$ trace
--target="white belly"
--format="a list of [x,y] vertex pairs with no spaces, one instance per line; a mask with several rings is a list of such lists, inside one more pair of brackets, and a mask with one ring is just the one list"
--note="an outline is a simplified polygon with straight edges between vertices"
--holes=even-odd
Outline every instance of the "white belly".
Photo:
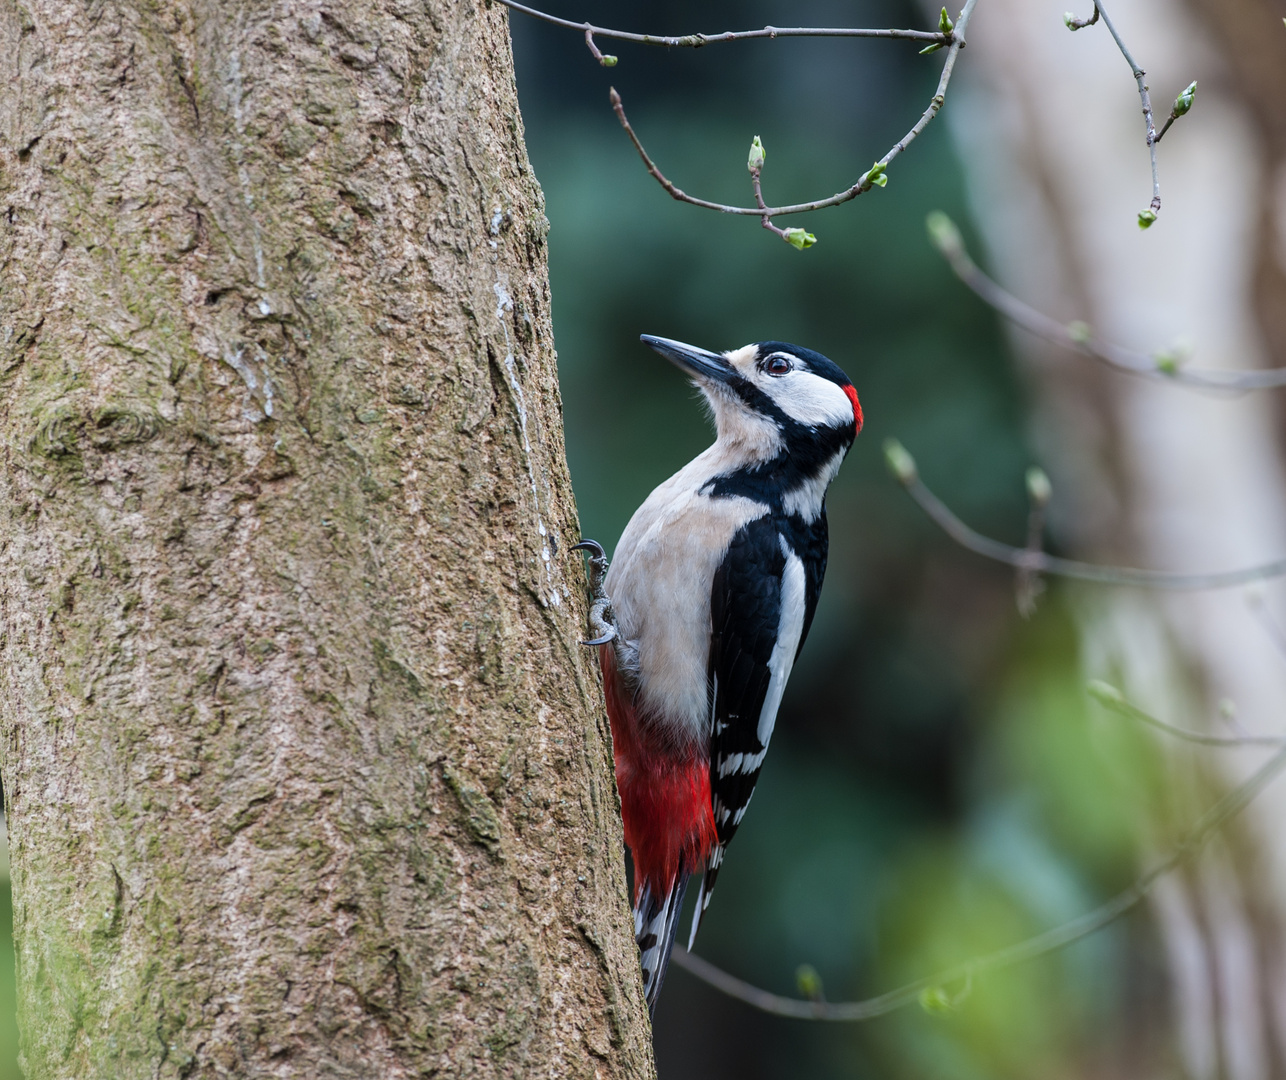
[[699,458],[655,490],[632,517],[619,542],[605,582],[621,635],[638,647],[640,719],[666,732],[677,746],[694,743],[705,746],[709,738],[708,664],[711,632],[711,583],[732,537],[744,524],[764,513],[764,506],[746,498],[709,498],[695,490],[709,473]]

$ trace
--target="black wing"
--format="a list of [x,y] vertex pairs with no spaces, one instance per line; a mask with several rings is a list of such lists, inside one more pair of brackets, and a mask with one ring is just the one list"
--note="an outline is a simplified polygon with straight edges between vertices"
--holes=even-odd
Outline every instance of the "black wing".
[[[773,674],[770,664],[783,626],[783,599],[798,621],[799,591],[802,583],[803,609],[798,653],[813,618],[826,565],[827,529],[824,512],[810,527],[797,518],[760,517],[738,530],[715,577],[711,596],[712,632],[709,663],[712,704],[710,755],[711,796],[718,843],[703,877],[689,943],[693,940],[714,885],[725,847],[734,835],[753,793],[763,763],[775,710],[761,741],[760,722]],[[788,560],[793,564],[787,579]]]

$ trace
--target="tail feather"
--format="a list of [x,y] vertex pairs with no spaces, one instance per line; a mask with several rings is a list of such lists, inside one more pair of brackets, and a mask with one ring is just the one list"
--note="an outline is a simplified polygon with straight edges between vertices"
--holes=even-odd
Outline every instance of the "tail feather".
[[687,947],[691,951],[706,909],[708,906],[722,860],[724,849],[720,844],[711,852],[706,869],[703,873],[697,898],[693,913]]
[[639,947],[645,993],[650,1013],[654,1013],[656,1004],[668,966],[678,926],[678,920],[689,877],[680,873],[667,896],[653,897],[649,886],[645,884],[639,894],[634,910],[636,940]]

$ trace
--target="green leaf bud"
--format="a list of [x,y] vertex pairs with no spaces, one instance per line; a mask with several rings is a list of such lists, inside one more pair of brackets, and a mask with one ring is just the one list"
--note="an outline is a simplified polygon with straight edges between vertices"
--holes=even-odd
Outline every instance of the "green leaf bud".
[[824,994],[822,980],[816,969],[811,964],[800,964],[796,971],[796,985],[801,995],[811,1001],[818,1002],[824,1001]]
[[1138,225],[1141,230],[1147,230],[1157,219],[1157,213],[1150,208],[1138,213]]
[[748,170],[752,172],[763,168],[765,162],[766,154],[764,147],[759,136],[755,136],[749,153],[748,162]]
[[948,14],[946,7],[942,7],[939,20],[938,28],[940,33],[949,34],[953,31],[954,25]]
[[1073,12],[1068,11],[1064,14],[1063,19],[1065,26],[1070,30],[1074,30],[1075,28],[1073,24],[1076,22],[1076,18]]
[[934,210],[926,216],[926,227],[933,245],[944,255],[953,255],[963,250],[963,245],[961,235],[956,225],[944,212]]
[[925,55],[933,53],[943,48],[945,46],[940,42],[934,42],[919,51],[919,55]]
[[611,54],[603,54],[600,61],[601,66],[610,68],[616,66],[618,62],[618,57]]
[[1155,366],[1158,371],[1166,375],[1172,376],[1177,374],[1179,366],[1179,359],[1173,352],[1166,351],[1157,353],[1154,357]]
[[1185,115],[1192,107],[1194,100],[1197,82],[1194,80],[1182,91],[1176,99],[1173,109],[1173,113],[1177,117]]
[[1114,686],[1101,680],[1092,680],[1087,685],[1086,689],[1090,696],[1102,704],[1110,707],[1124,705],[1126,700],[1122,692]]
[[887,183],[887,176],[886,174],[887,166],[883,163],[877,161],[867,172],[863,178],[862,185],[863,189],[868,189],[872,186],[884,187]]
[[889,438],[884,441],[883,450],[887,467],[896,479],[905,486],[915,482],[918,478],[918,471],[914,458],[896,438]]
[[817,241],[815,236],[801,228],[789,228],[784,231],[784,239],[798,250],[803,250],[814,245]]
[[1042,508],[1048,504],[1052,496],[1052,485],[1046,473],[1037,466],[1032,466],[1027,470],[1025,479],[1029,499],[1035,507]]
[[1090,327],[1086,322],[1079,320],[1075,320],[1067,325],[1066,330],[1069,339],[1073,342],[1080,345],[1085,345],[1089,343],[1092,336],[1092,332]]
[[953,1011],[953,1002],[944,988],[940,987],[928,987],[921,991],[918,998],[921,1008],[932,1015],[944,1016]]

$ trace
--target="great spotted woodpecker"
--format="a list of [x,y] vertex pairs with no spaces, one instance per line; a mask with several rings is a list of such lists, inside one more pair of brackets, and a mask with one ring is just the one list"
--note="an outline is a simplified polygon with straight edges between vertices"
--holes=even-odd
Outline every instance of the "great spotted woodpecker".
[[599,646],[626,840],[634,864],[634,916],[648,1006],[654,1011],[674,941],[688,877],[703,873],[688,945],[695,939],[727,846],[743,818],[759,776],[786,683],[814,616],[827,560],[828,538],[824,501],[827,490],[862,425],[862,410],[852,383],[834,362],[808,349],[771,340],[721,354],[646,334],[641,340],[686,372],[708,401],[718,431],[715,444],[654,490],[632,517],[617,546],[609,569],[596,541],[581,542],[590,551],[593,645]]

